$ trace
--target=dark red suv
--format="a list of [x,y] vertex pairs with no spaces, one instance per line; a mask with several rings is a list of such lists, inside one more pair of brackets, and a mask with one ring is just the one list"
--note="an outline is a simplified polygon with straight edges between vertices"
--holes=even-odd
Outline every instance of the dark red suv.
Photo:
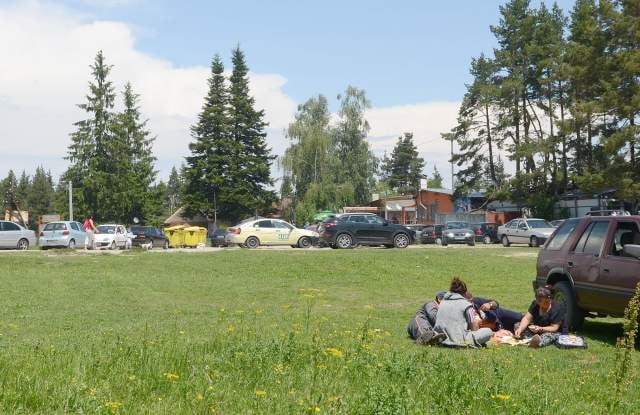
[[586,317],[607,316],[622,316],[627,305],[640,279],[640,216],[590,216],[576,219],[568,219],[555,231],[538,255],[537,272],[534,288],[547,284],[553,285],[556,301],[564,303],[567,311],[567,324],[574,329],[579,328]]

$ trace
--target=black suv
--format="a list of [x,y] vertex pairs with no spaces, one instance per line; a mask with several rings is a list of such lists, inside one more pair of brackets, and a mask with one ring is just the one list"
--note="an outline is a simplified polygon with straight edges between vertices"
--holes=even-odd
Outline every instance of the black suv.
[[357,245],[363,245],[405,248],[414,242],[415,237],[415,233],[402,225],[392,224],[375,214],[359,214],[345,214],[330,218],[323,222],[319,229],[320,241],[321,245],[327,245],[333,248],[345,249],[352,248]]
[[169,239],[164,235],[160,229],[149,226],[132,226],[129,231],[133,234],[132,243],[133,246],[140,246],[150,244],[149,248],[156,247],[162,247],[164,250],[169,248]]

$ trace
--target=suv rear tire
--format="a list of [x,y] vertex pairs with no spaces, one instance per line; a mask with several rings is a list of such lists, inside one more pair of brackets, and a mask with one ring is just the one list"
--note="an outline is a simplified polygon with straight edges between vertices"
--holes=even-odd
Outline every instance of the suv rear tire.
[[342,234],[337,235],[335,244],[337,248],[342,249],[349,249],[353,247],[353,239],[350,235],[346,233],[342,233]]
[[585,314],[577,305],[577,300],[574,292],[568,281],[561,281],[554,284],[554,301],[564,305],[566,312],[565,318],[567,327],[570,330],[579,330],[582,326],[584,322]]
[[509,247],[510,245],[510,243],[507,236],[505,235],[503,235],[501,239],[502,245],[505,247]]

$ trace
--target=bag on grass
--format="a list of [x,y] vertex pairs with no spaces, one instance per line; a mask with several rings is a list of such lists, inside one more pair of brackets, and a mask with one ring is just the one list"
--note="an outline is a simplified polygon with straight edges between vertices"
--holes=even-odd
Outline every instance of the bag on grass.
[[559,335],[556,345],[560,348],[587,348],[587,345],[583,337],[574,335]]

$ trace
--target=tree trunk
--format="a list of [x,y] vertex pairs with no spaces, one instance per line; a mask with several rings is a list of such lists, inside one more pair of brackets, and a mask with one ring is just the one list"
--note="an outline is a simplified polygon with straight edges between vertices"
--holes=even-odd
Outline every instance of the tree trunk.
[[551,83],[549,89],[548,99],[549,115],[549,128],[550,126],[549,140],[551,145],[551,149],[552,159],[553,165],[551,171],[551,181],[555,191],[557,191],[557,168],[556,147],[556,143],[554,133],[553,110],[553,105],[551,93]]
[[[567,147],[566,137],[564,133],[565,132],[561,132],[562,148],[562,159],[563,181],[563,191],[566,191],[568,184]],[[562,85],[562,81],[558,82],[560,97],[559,103],[560,105],[560,112],[561,122],[563,126],[565,119],[564,112],[564,103]]]
[[515,114],[514,117],[515,131],[514,148],[516,167],[516,176],[518,176],[521,170],[520,155],[519,156],[520,133],[519,99],[517,97],[514,101]]
[[587,123],[587,140],[586,144],[587,148],[587,159],[588,163],[587,163],[589,171],[593,171],[594,167],[593,152],[592,129],[591,120],[591,114],[588,114]]
[[630,164],[632,171],[634,171],[636,167],[635,144],[635,133],[634,129],[635,123],[634,116],[630,117],[630,124],[632,131],[631,130],[630,147]]
[[497,181],[495,173],[495,168],[493,158],[493,146],[492,142],[491,129],[489,115],[489,109],[488,105],[485,105],[485,118],[487,133],[487,139],[489,154],[489,162],[490,174],[493,185],[497,187]]

